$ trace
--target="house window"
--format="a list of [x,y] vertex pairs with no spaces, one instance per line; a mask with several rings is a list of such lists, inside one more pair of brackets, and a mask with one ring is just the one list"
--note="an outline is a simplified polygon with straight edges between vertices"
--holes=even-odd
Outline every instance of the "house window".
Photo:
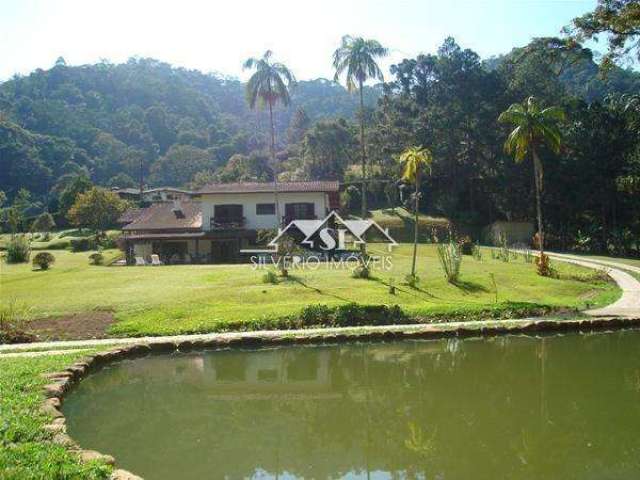
[[243,205],[226,204],[228,205],[215,205],[214,210],[214,218],[211,219],[211,228],[230,228],[228,227],[241,228],[244,226],[243,209]]
[[257,204],[256,207],[256,214],[259,215],[274,215],[275,213],[275,204],[273,203],[263,203],[261,204]]
[[314,203],[308,203],[287,203],[285,206],[285,216],[288,221],[295,220],[300,220],[315,219],[315,207]]
[[223,222],[228,221],[232,221],[242,219],[243,215],[243,205],[226,204],[224,205],[215,205],[214,210],[214,214],[215,220]]

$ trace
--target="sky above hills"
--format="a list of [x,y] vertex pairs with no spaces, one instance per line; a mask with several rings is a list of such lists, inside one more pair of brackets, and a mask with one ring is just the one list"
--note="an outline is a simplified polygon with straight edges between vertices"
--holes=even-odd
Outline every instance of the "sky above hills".
[[446,36],[453,36],[463,47],[473,49],[484,57],[508,52],[512,47],[524,45],[534,37],[559,35],[561,29],[575,17],[593,9],[596,0],[328,0],[308,2],[303,0],[181,1],[114,0],[99,2],[75,0],[0,0],[0,80],[6,80],[16,73],[26,74],[37,68],[50,68],[60,55],[71,65],[94,63],[102,59],[117,63],[132,56],[153,57],[179,66],[245,78],[248,72],[242,72],[242,61],[251,56],[259,56],[267,49],[273,50],[277,59],[286,63],[300,80],[332,76],[331,56],[343,34],[359,35],[377,39],[392,52],[383,63],[385,74],[389,65],[410,56],[434,52]]

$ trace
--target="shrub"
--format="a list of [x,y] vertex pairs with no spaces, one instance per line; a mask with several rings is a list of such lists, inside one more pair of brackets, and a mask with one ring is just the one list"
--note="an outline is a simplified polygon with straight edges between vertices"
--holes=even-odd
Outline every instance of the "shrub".
[[97,243],[93,237],[86,237],[82,238],[72,238],[70,241],[71,248],[73,252],[83,252],[96,249],[97,247]]
[[31,253],[31,247],[30,242],[25,235],[16,235],[12,237],[7,245],[6,259],[7,263],[25,263],[29,261]]
[[104,256],[100,253],[94,253],[90,255],[89,254],[89,258],[90,264],[95,265],[103,265],[104,261]]
[[474,259],[477,261],[482,261],[482,253],[479,245],[475,243],[472,254]]
[[32,263],[34,267],[38,267],[42,270],[48,270],[51,265],[55,262],[55,257],[51,253],[47,252],[38,252],[34,257]]
[[308,327],[319,326],[340,327],[374,325],[384,325],[404,323],[412,323],[410,319],[404,311],[397,305],[392,306],[382,305],[362,305],[354,303],[350,303],[334,307],[329,307],[325,305],[309,305],[303,309],[299,316],[302,326]]
[[437,253],[446,278],[449,283],[455,283],[459,280],[460,269],[462,261],[462,257],[458,243],[450,242],[447,244],[439,244],[437,248]]
[[464,255],[473,255],[474,251],[475,245],[469,236],[465,236],[458,240],[458,244],[460,248],[461,253]]
[[543,253],[538,257],[537,257],[535,262],[536,264],[537,271],[540,276],[551,277],[556,275],[555,270],[551,266],[551,264],[549,256]]
[[272,270],[268,270],[263,274],[262,278],[262,282],[266,284],[266,283],[273,284],[277,284],[279,280],[277,274]]
[[104,249],[113,249],[118,248],[120,237],[120,233],[115,234],[111,233],[100,237],[99,241],[97,242],[98,246]]

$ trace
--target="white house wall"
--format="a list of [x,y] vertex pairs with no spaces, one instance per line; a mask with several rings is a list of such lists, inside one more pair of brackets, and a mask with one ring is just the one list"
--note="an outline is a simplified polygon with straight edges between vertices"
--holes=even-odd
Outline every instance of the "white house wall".
[[[256,204],[275,203],[275,197],[273,193],[225,193],[223,194],[203,194],[201,199],[203,216],[203,229],[210,230],[210,221],[214,214],[215,205],[239,204],[243,205],[243,215],[245,219],[245,229],[265,229],[277,227],[276,215],[256,215]],[[278,194],[281,217],[285,215],[285,203],[313,203],[316,217],[321,218],[327,214],[328,202],[327,194],[322,192],[301,192],[293,193],[286,192]]]

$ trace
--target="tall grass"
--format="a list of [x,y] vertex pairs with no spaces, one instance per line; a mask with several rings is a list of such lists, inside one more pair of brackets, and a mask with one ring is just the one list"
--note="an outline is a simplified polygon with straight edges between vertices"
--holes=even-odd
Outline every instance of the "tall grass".
[[462,257],[460,246],[455,242],[450,241],[449,243],[443,244],[439,244],[437,247],[437,253],[446,278],[449,283],[456,283],[459,279]]
[[7,263],[25,263],[30,260],[31,250],[30,242],[26,235],[14,235],[9,241],[7,245],[6,259]]

